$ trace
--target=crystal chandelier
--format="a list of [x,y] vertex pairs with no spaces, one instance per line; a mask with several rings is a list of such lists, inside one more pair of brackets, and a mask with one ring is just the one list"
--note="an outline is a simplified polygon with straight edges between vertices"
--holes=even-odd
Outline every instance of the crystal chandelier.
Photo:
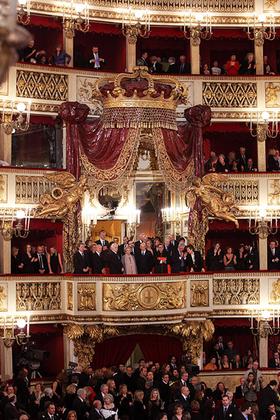
[[10,241],[14,237],[23,239],[27,238],[30,232],[31,208],[24,209],[26,210],[18,209],[13,209],[12,214],[8,213],[8,210],[4,209],[0,209],[0,232],[3,237],[4,241]]
[[23,315],[17,315],[17,317],[13,316],[5,315],[2,321],[3,329],[3,335],[1,338],[5,347],[12,347],[15,341],[19,346],[27,344],[30,338],[30,314],[25,314]]
[[278,220],[277,211],[272,209],[270,211],[270,216],[267,215],[267,210],[265,206],[259,206],[256,210],[249,213],[249,233],[252,235],[258,235],[262,239],[266,239],[270,235],[275,235],[278,230]]
[[185,38],[191,41],[194,46],[200,45],[201,39],[210,40],[213,34],[212,29],[212,18],[210,13],[204,13],[206,14],[199,13],[193,14],[191,11],[189,14],[185,13],[184,16],[184,23],[183,30]]
[[30,0],[18,0],[17,20],[18,22],[23,25],[28,25],[30,22]]
[[[84,33],[88,32],[90,27],[89,18],[89,9],[88,4],[84,1],[85,2],[76,3],[72,0],[70,2],[70,6],[67,5],[64,9],[63,18],[63,27],[65,34],[67,38],[73,38],[75,35],[75,31],[80,31]],[[67,16],[65,13],[67,10]]]
[[251,318],[251,322],[250,329],[253,335],[258,336],[262,338],[266,338],[273,335],[278,335],[280,331],[280,326],[279,317],[280,313],[279,309],[272,309],[271,311],[267,310],[257,311],[252,311]]
[[12,100],[8,101],[3,101],[2,104],[1,122],[0,123],[4,131],[7,135],[11,135],[13,133],[17,131],[21,131],[23,132],[28,130],[30,125],[31,100],[27,101],[27,104],[23,102],[16,102]]
[[127,16],[123,12],[122,27],[122,31],[123,35],[127,38],[129,43],[136,44],[138,37],[144,38],[148,38],[151,32],[150,21],[150,14],[148,10],[144,11],[138,10],[133,11],[131,8]]
[[274,40],[276,36],[275,21],[273,14],[268,15],[262,14],[258,15],[253,15],[253,26],[250,25],[249,21],[247,31],[248,39],[255,41],[257,46],[262,46],[265,40],[270,40],[270,41]]
[[273,139],[277,137],[279,132],[278,123],[278,112],[273,110],[271,117],[268,111],[262,111],[261,113],[257,112],[257,120],[253,122],[252,112],[250,115],[250,122],[249,127],[250,133],[252,137],[256,137],[261,142],[265,141],[267,137]]

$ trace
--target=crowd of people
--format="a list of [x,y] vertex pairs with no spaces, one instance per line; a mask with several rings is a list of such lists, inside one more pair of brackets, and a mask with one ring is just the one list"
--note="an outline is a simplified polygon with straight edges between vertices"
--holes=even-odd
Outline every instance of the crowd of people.
[[245,147],[241,146],[238,152],[230,151],[227,155],[221,154],[217,155],[215,151],[211,151],[209,159],[205,163],[205,172],[215,172],[219,173],[238,172],[257,172],[258,170],[253,158],[248,155]]
[[19,248],[15,246],[12,247],[11,254],[11,274],[58,274],[64,272],[63,267],[63,262],[61,254],[57,251],[55,247],[51,246],[48,252],[46,245],[42,244],[36,246],[32,246],[29,244],[27,244],[22,252],[20,252]]
[[[121,364],[117,367],[103,368],[94,370],[91,365],[83,371],[78,365],[69,370],[61,372],[52,384],[44,387],[42,383],[38,382],[30,387],[29,370],[23,366],[12,382],[1,384],[0,395],[0,413],[4,420],[97,420],[105,419],[110,420],[278,420],[280,405],[279,393],[280,373],[266,385],[263,379],[257,360],[250,361],[251,356],[248,356],[243,375],[234,393],[228,390],[227,385],[219,381],[214,389],[207,386],[193,369],[189,370],[189,365],[182,360],[177,360],[175,356],[171,356],[168,361],[161,366],[158,362],[140,360],[136,367]],[[229,346],[222,350],[223,342],[219,339],[215,347],[217,353],[227,355],[228,359],[232,359],[235,353]]]

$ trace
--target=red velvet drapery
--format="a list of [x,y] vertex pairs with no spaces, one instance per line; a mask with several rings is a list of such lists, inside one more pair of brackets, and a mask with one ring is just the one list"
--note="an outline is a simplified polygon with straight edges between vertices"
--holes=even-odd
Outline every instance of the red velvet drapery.
[[95,354],[93,360],[93,364],[94,368],[99,368],[105,366],[107,367],[126,362],[132,353],[137,344],[139,345],[143,353],[145,360],[156,362],[156,361],[162,364],[167,361],[170,356],[175,355],[178,359],[182,353],[182,342],[176,338],[172,337],[148,334],[136,334],[134,335],[122,336],[109,339],[95,346]]

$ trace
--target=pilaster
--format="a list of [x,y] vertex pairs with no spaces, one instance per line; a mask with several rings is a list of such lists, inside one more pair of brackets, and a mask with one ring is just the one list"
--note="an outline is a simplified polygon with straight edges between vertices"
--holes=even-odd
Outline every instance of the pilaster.
[[256,40],[255,38],[254,44],[256,67],[256,75],[263,75],[263,42],[257,38]]
[[134,38],[132,37],[127,36],[126,39],[126,71],[131,72],[132,72],[133,68],[136,64],[136,42]]
[[190,52],[191,70],[191,74],[195,75],[199,75],[200,73],[200,42],[196,41],[191,38],[190,41]]
[[0,340],[0,345],[1,365],[1,378],[3,382],[9,380],[13,378],[13,363],[12,350],[12,346],[7,348],[4,344],[3,340]]
[[2,128],[0,131],[0,160],[2,160],[10,164],[11,164],[12,158],[12,134],[6,134]]
[[260,367],[263,368],[267,368],[268,366],[268,337],[260,337],[259,342],[259,359]]
[[2,235],[0,235],[0,272],[6,274],[11,273],[11,243],[10,241],[6,241],[4,240]]
[[71,60],[69,64],[68,63],[68,67],[73,67],[74,65],[74,38],[70,38],[65,35],[65,31],[63,31],[63,47],[66,53],[70,55],[71,56]]

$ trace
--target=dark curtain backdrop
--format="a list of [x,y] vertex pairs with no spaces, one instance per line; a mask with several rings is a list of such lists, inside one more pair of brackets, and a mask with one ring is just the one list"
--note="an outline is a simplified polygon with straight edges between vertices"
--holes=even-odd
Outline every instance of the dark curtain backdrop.
[[172,337],[148,334],[144,335],[138,334],[134,335],[122,336],[116,337],[106,340],[100,344],[96,344],[95,353],[93,360],[93,364],[94,368],[100,368],[104,366],[111,366],[126,362],[132,353],[137,344],[139,345],[144,355],[145,360],[157,361],[161,363],[166,362],[171,355],[175,355],[178,359],[182,353],[182,342],[176,338]]

